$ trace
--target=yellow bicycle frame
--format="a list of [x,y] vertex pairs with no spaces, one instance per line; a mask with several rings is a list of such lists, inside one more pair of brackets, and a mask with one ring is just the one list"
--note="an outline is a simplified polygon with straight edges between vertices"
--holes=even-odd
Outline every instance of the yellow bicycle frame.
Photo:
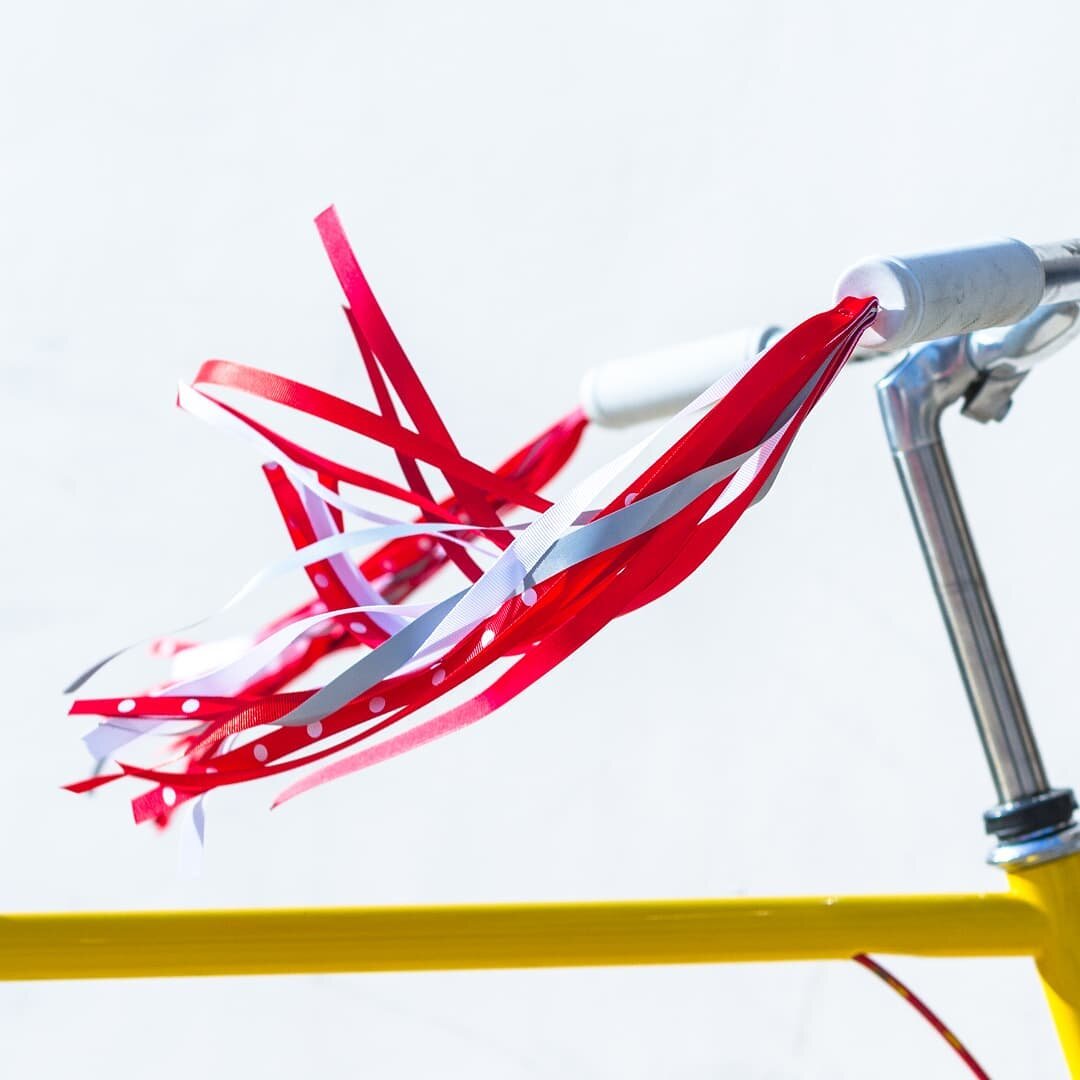
[[32,914],[0,915],[0,978],[7,980],[71,979],[638,965],[843,959],[862,952],[947,957],[1031,956],[1035,959],[1072,1076],[1080,1076],[1080,931],[1075,902],[1080,895],[1080,853],[1009,874],[1009,892],[959,895],[640,901],[493,905]]

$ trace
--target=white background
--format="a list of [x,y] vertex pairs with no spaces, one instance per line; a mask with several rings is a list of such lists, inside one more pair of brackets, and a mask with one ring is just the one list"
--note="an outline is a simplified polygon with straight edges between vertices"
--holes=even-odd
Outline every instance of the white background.
[[[335,200],[375,289],[465,451],[491,462],[573,404],[581,371],[595,362],[748,323],[797,320],[827,305],[837,273],[857,257],[1011,234],[1033,241],[1075,235],[1080,224],[1076,46],[1080,9],[1073,3],[470,3],[236,4],[40,3],[6,7],[0,29],[0,344],[2,350],[4,743],[0,763],[0,910],[997,889],[979,819],[993,795],[877,420],[871,368],[848,371],[810,421],[769,497],[680,592],[612,627],[522,700],[470,731],[268,813],[274,785],[213,798],[202,878],[177,877],[175,839],[131,824],[123,790],[80,801],[58,786],[83,774],[82,723],[67,718],[58,688],[85,663],[122,642],[208,611],[287,544],[253,458],[172,408],[174,382],[212,354],[266,367],[357,396],[362,378],[310,218]],[[963,1075],[949,1051],[899,1000],[854,964],[4,986],[0,991],[0,1052],[6,1077],[183,1077],[887,1077]],[[1053,780],[1080,784],[1080,729],[1074,704],[1077,575],[1074,413],[1080,390],[1080,349],[1034,375],[1003,427],[949,422],[955,464]],[[1029,963],[900,961],[894,967],[937,1007],[997,1077],[1057,1077],[1063,1068]],[[592,432],[575,475],[627,446],[627,436]]]

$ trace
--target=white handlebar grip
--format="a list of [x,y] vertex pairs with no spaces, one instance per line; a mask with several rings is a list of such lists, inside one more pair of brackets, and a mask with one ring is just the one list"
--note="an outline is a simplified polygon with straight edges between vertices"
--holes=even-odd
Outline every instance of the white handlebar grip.
[[881,311],[860,343],[871,349],[896,349],[918,342],[947,337],[983,328],[1014,324],[1029,314],[1041,303],[1047,285],[1042,258],[1033,248],[1017,240],[1005,239],[969,247],[901,257],[873,257],[856,264],[841,277],[836,287],[836,300],[849,296],[860,297],[877,296]]
[[671,415],[690,402],[726,372],[755,358],[780,331],[775,327],[739,330],[707,339],[607,363],[587,372],[581,386],[581,402],[589,419],[604,427],[622,427]]

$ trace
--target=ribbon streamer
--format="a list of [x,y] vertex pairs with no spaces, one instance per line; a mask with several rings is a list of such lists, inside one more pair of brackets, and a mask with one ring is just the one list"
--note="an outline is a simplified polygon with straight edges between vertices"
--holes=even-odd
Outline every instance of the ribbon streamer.
[[[467,726],[501,707],[564,661],[610,621],[653,601],[684,581],[717,546],[743,513],[768,490],[798,430],[844,364],[878,309],[874,300],[848,300],[793,329],[755,362],[722,378],[676,417],[552,502],[539,492],[568,463],[588,423],[579,409],[550,427],[493,470],[461,453],[376,300],[332,208],[317,218],[318,230],[347,299],[345,314],[376,402],[376,411],[287,378],[220,360],[208,361],[178,394],[178,405],[255,448],[295,551],[253,576],[221,609],[232,608],[263,583],[293,571],[306,573],[314,595],[307,603],[245,637],[220,643],[159,639],[150,651],[172,658],[177,671],[161,685],[123,697],[77,699],[70,712],[100,718],[86,743],[100,757],[167,744],[167,758],[147,765],[126,760],[68,787],[82,793],[127,777],[151,784],[131,802],[136,821],[167,823],[180,805],[218,788],[300,770],[276,804]],[[318,454],[246,410],[244,397],[296,412],[392,450],[402,476],[397,481]],[[292,682],[343,649],[356,655],[343,671],[314,689],[289,689]],[[406,603],[410,595],[444,569],[459,571],[461,583],[422,603]],[[448,693],[485,675],[489,681],[461,703],[436,715],[422,715]],[[436,498],[420,463],[440,474],[449,494]],[[398,513],[372,510],[365,493],[396,501]],[[79,689],[118,653],[89,668],[69,689]],[[359,547],[375,548],[357,562],[349,555]]]
[[[274,805],[446,735],[492,714],[565,660],[613,619],[650,603],[685,581],[723,539],[745,511],[768,492],[796,434],[877,313],[877,301],[848,299],[796,327],[754,362],[723,377],[672,420],[552,503],[538,493],[571,459],[588,421],[574,410],[491,471],[467,458],[458,449],[377,302],[331,207],[315,224],[346,297],[345,314],[377,404],[378,413],[287,378],[219,360],[209,360],[177,395],[180,407],[254,447],[295,551],[255,574],[216,614],[234,607],[270,580],[302,569],[313,588],[314,598],[244,638],[198,644],[167,636],[150,644],[152,654],[174,657],[175,672],[163,685],[120,698],[79,698],[69,711],[100,718],[84,741],[99,763],[93,775],[67,787],[81,794],[126,777],[151,784],[131,801],[135,820],[167,824],[180,806],[193,799],[192,833],[200,844],[205,826],[204,797],[210,790],[310,768],[278,795]],[[233,391],[305,414],[393,450],[403,478],[398,483],[319,455],[220,397]],[[987,1075],[936,1015],[878,963],[861,954],[854,958],[900,993],[946,1039],[975,1076]],[[289,684],[341,649],[360,652],[345,670],[315,690],[288,690]],[[498,660],[509,665],[465,702],[432,717],[412,719],[443,696],[487,671]],[[100,768],[124,747],[170,741],[169,758],[151,766],[117,762],[112,773]],[[410,594],[452,564],[466,581],[441,599],[406,604]],[[376,512],[362,503],[364,491],[397,501],[404,517]],[[450,495],[437,501],[420,468],[421,462],[441,473]],[[132,645],[97,662],[73,681],[67,692],[79,689]],[[516,506],[526,518],[509,524],[501,515]],[[356,563],[348,553],[372,545],[377,549]],[[214,617],[210,615],[173,632],[187,633]],[[403,425],[393,395],[416,428]]]

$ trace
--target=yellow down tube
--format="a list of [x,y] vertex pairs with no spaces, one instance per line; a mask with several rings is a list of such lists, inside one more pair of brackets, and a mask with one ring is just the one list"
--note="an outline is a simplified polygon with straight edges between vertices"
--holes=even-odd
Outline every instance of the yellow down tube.
[[1044,913],[1048,934],[1044,947],[1037,955],[1036,961],[1071,1075],[1080,1077],[1080,852],[1025,870],[1014,870],[1008,875],[1012,894],[1033,904]]
[[1038,955],[1049,939],[1047,905],[1018,891],[969,895],[648,901],[454,906],[34,914],[0,915],[0,979],[13,980],[273,974],[709,963],[847,958],[859,952],[946,956]]

